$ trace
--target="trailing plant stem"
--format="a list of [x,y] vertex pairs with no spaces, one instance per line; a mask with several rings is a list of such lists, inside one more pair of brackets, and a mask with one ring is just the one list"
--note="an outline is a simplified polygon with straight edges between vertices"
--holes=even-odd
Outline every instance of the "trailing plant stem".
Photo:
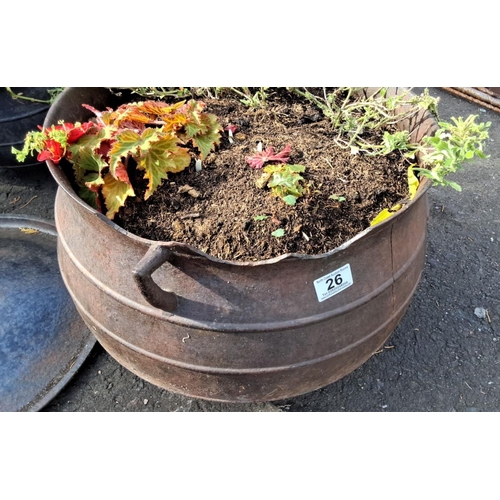
[[10,87],[5,87],[7,91],[13,99],[20,99],[25,100],[31,102],[41,103],[45,103],[49,104],[51,103],[51,99],[45,100],[43,100],[26,96],[25,96],[21,94],[16,94],[15,91],[14,93]]

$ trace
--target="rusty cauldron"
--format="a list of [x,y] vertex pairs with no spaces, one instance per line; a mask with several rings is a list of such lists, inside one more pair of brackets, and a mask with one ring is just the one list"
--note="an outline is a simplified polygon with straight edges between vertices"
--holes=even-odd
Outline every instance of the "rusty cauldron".
[[[374,354],[386,341],[405,313],[419,282],[425,259],[428,209],[426,181],[422,182],[416,197],[393,217],[364,231],[343,245],[325,254],[312,256],[290,254],[262,262],[236,263],[213,258],[188,245],[171,241],[155,242],[130,234],[89,206],[78,197],[62,168],[48,161],[48,167],[59,186],[55,203],[55,217],[58,234],[58,258],[62,276],[79,313],[104,349],[121,364],[138,376],[169,391],[197,398],[229,402],[262,402],[289,398],[321,388],[349,374]],[[51,107],[44,124],[47,128],[62,119],[70,122],[87,120],[92,115],[80,105],[86,103],[98,109],[116,105],[109,90],[102,88],[67,88]],[[437,124],[429,113],[423,113],[405,125],[416,141],[434,130]]]

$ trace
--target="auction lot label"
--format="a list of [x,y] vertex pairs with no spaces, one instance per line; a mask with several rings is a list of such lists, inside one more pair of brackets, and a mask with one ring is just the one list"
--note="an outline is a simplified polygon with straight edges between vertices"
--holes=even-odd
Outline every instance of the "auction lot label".
[[314,281],[314,284],[319,303],[345,290],[353,284],[353,280],[350,265],[346,263],[346,265]]

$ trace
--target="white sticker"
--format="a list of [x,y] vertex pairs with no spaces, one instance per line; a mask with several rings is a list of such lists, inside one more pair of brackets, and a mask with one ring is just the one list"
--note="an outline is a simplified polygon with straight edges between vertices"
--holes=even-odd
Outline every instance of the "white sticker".
[[314,281],[315,288],[319,302],[321,302],[341,292],[349,287],[353,284],[353,280],[350,265],[346,263],[346,265]]

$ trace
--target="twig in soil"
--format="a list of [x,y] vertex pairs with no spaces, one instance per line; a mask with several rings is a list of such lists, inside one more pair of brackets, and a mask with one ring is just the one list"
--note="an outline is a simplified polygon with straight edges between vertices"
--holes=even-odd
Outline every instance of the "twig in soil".
[[37,198],[37,195],[36,195],[32,197],[28,202],[23,205],[19,207],[21,209],[27,206],[32,201],[36,198]]
[[20,199],[20,197],[17,197],[13,199],[10,203],[12,205],[17,203]]
[[466,386],[467,384],[467,387],[471,390],[473,390],[471,386],[465,381],[464,382]]
[[486,315],[489,323],[491,324],[491,319],[489,315],[488,310],[485,310]]
[[333,169],[334,168],[330,161],[326,158],[324,158],[325,162]]
[[199,218],[201,216],[200,213],[187,213],[189,214],[181,215],[180,218],[182,219]]
[[[324,158],[325,162],[333,169],[334,169],[334,167],[331,163],[327,158]],[[337,177],[338,179],[344,183],[348,183],[348,181],[340,177]]]
[[394,346],[384,346],[383,348],[375,352],[374,354],[378,354],[384,352],[384,349],[392,349],[396,347]]
[[184,185],[178,189],[178,193],[181,194],[186,193],[195,198],[197,198],[201,196],[201,193],[192,187],[188,185]]

